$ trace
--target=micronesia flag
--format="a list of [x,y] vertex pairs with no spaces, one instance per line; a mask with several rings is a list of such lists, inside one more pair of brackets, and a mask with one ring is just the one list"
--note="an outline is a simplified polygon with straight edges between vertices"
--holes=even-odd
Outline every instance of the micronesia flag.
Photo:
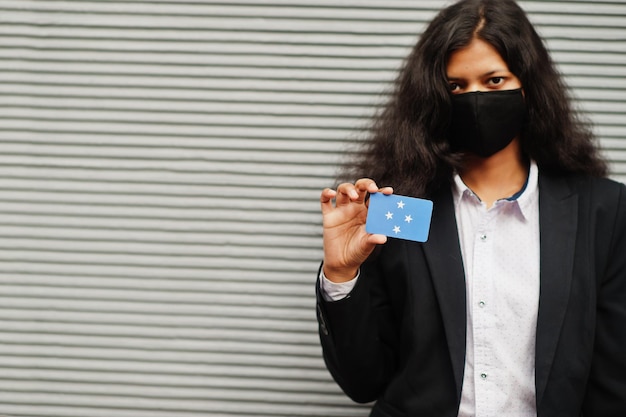
[[382,193],[375,193],[370,195],[368,212],[366,222],[366,232],[373,234],[381,234],[390,237],[422,242],[427,241],[430,227],[433,205],[432,201],[418,198],[409,197],[398,195],[386,195]]

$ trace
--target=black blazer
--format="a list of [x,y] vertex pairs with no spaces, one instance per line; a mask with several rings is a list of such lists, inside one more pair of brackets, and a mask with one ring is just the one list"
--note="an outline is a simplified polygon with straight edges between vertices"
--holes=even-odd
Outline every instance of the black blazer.
[[[320,337],[327,366],[336,381],[348,396],[358,402],[376,401],[370,416],[457,416],[460,401],[465,357],[466,299],[463,267],[451,192],[447,189],[433,198],[434,208],[429,241],[421,243],[392,239],[378,248],[362,266],[360,278],[349,296],[336,302],[326,302],[318,295],[317,305]],[[626,417],[626,186],[609,180],[575,176],[551,177],[539,174],[540,238],[540,297],[536,332],[535,377],[538,417],[565,416]]]

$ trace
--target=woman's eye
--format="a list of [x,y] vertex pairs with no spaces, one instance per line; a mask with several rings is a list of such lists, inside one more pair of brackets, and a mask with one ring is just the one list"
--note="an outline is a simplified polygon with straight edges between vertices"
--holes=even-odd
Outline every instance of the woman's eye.
[[498,85],[502,83],[504,80],[504,78],[502,77],[494,77],[490,79],[490,84],[494,85]]
[[460,85],[457,83],[449,83],[449,88],[452,92],[456,91],[460,89]]

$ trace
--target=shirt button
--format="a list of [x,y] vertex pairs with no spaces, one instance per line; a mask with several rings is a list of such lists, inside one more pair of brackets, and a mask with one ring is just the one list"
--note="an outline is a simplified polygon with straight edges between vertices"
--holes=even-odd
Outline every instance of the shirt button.
[[483,301],[479,301],[479,304],[478,302],[479,307],[483,308],[484,307],[486,303]]
[[486,241],[487,237],[487,236],[483,234],[484,235],[480,235],[480,239],[483,241]]
[[486,379],[487,378],[487,374],[485,373],[481,373],[480,376],[482,379]]

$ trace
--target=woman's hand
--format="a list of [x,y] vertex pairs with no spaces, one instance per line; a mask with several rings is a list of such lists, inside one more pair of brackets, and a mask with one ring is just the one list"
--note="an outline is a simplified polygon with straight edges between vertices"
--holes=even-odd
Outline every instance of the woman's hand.
[[[336,282],[343,282],[353,279],[356,275],[359,267],[367,258],[378,244],[384,244],[387,239],[385,235],[368,234],[365,229],[368,208],[365,199],[368,193],[381,192],[385,194],[392,194],[394,190],[390,187],[379,189],[372,179],[360,179],[355,184],[347,183],[340,184],[336,191],[328,188],[323,190],[320,199],[323,217],[324,273],[329,280]],[[332,198],[336,199],[334,207],[332,202]]]

